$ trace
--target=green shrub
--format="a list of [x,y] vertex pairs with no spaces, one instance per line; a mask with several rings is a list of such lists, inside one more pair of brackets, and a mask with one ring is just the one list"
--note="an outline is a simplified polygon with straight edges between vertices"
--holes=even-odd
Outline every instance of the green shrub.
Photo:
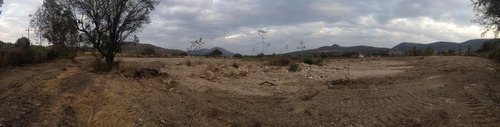
[[240,54],[238,53],[237,53],[232,56],[235,58],[239,58],[240,59],[244,57]]
[[277,59],[272,59],[268,60],[268,65],[271,66],[287,66],[289,65],[291,60],[287,58],[279,58]]
[[188,66],[192,66],[192,62],[190,60],[186,60],[186,65]]
[[305,57],[307,58],[303,58],[302,62],[303,62],[310,65],[313,64],[314,64],[314,60],[310,57]]
[[101,59],[95,58],[93,62],[91,63],[91,67],[92,66],[94,70],[99,71],[104,71],[108,70],[105,61],[104,63]]
[[259,53],[256,57],[257,58],[263,58],[265,55],[263,53]]
[[112,66],[108,66],[106,62],[101,59],[97,58],[95,58],[93,62],[91,62],[92,69],[93,67],[95,71],[101,71],[105,72],[109,71],[113,68],[118,68],[121,62],[121,61],[117,60],[119,61],[114,61]]
[[488,58],[493,59],[495,59],[500,62],[500,47],[498,48],[497,48],[494,50],[489,51],[488,54]]
[[289,69],[287,70],[294,72],[300,71],[300,68],[299,64],[295,63],[291,63],[293,64],[289,64]]
[[239,66],[235,61],[232,65],[232,67],[237,68],[239,68]]
[[323,64],[323,59],[321,58],[319,59],[317,59],[314,63],[315,65],[322,66]]
[[281,58],[279,59],[274,63],[278,66],[285,66],[289,65],[291,60],[287,58]]

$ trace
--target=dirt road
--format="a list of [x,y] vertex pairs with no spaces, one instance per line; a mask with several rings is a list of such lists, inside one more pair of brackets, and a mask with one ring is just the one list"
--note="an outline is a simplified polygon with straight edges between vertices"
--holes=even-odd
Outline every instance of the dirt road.
[[[436,56],[423,59],[416,57],[392,58],[338,59],[326,60],[323,66],[301,64],[301,72],[288,72],[285,67],[271,67],[260,61],[224,59],[204,59],[202,65],[186,66],[184,58],[122,58],[120,68],[108,73],[94,72],[88,65],[90,58],[80,57],[75,60],[58,60],[40,64],[14,68],[0,68],[0,126],[219,126],[436,126],[500,126],[500,64],[493,61],[475,57],[451,56]],[[237,63],[239,68],[232,67],[232,63]]]

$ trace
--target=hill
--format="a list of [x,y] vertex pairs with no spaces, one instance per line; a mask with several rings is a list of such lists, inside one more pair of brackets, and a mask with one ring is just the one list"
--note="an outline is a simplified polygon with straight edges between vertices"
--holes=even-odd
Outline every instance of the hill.
[[140,43],[136,43],[126,42],[122,47],[122,53],[126,53],[137,54],[141,52],[144,48],[153,48],[157,54],[162,55],[171,55],[175,53],[176,54],[180,54],[184,52],[184,51],[179,50],[175,49],[167,49],[155,46],[151,44]]
[[219,47],[213,47],[215,48],[208,49],[204,48],[200,50],[186,51],[188,54],[193,55],[205,55],[210,52],[214,51],[216,49],[220,50],[222,52],[222,56],[230,57],[234,55],[235,53],[229,51]]
[[455,51],[459,51],[459,47],[460,47],[462,52],[464,52],[466,51],[468,46],[470,45],[472,51],[475,51],[480,48],[481,45],[486,41],[491,40],[489,39],[473,39],[461,43],[449,42],[436,42],[428,44],[413,43],[405,42],[399,44],[391,49],[392,51],[399,52],[406,52],[411,48],[415,47],[418,49],[424,49],[430,47],[434,49],[436,51],[447,51],[450,49],[454,50]]
[[390,49],[389,48],[385,48],[366,46],[361,46],[343,47],[339,45],[335,44],[331,46],[324,46],[319,48],[301,51],[299,51],[283,54],[286,55],[297,55],[299,54],[305,56],[318,55],[322,53],[325,53],[333,55],[341,55],[342,53],[349,52],[355,52],[363,54],[383,53],[386,53],[390,51]]

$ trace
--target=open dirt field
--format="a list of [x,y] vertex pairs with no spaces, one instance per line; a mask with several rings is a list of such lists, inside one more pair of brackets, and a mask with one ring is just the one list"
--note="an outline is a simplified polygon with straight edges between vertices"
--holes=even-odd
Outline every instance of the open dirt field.
[[[79,57],[74,60],[56,60],[41,64],[15,68],[11,67],[0,68],[0,126],[157,126],[500,126],[500,64],[487,59],[474,57],[452,56],[443,57],[435,56],[422,59],[415,57],[347,59],[327,59],[323,66],[301,64],[301,72],[288,72],[288,67],[265,66],[266,62],[231,59],[203,59],[202,65],[186,66],[184,58],[119,58],[121,62],[120,68],[107,73],[95,72],[89,67],[90,57]],[[237,63],[239,68],[232,67],[232,63]],[[343,81],[349,77],[351,81]]]

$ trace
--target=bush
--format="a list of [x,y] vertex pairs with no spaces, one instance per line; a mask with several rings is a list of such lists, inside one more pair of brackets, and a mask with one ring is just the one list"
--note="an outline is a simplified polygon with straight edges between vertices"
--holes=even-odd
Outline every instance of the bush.
[[108,66],[106,62],[98,58],[95,58],[93,62],[92,61],[91,65],[94,69],[96,71],[101,71],[105,72],[109,71],[113,68],[118,68],[121,62],[122,61],[114,61],[112,66]]
[[262,53],[260,53],[255,57],[259,58],[263,58],[265,55]]
[[314,60],[310,57],[305,57],[307,58],[303,58],[302,62],[303,62],[310,65],[313,64],[314,64]]
[[47,60],[47,53],[44,47],[32,47],[28,49],[21,48],[17,49],[13,49],[5,48],[5,47],[1,49],[0,54],[0,66],[21,66],[24,64],[30,64],[39,63],[43,61]]
[[289,69],[287,70],[294,72],[300,71],[300,68],[299,64],[295,63],[291,63],[293,64],[289,64]]
[[291,60],[287,58],[281,58],[277,59],[269,60],[268,63],[269,66],[287,66],[289,65]]
[[148,55],[149,56],[156,55],[156,53],[154,49],[150,47],[146,47],[148,48],[144,48],[141,52],[142,55]]
[[239,58],[240,59],[244,57],[240,54],[238,53],[237,53],[232,56],[235,58]]
[[186,60],[186,65],[188,66],[192,66],[192,62],[190,60]]
[[495,59],[500,62],[500,47],[495,50],[492,50],[488,52],[488,58],[493,59]]
[[313,63],[316,65],[321,66],[323,65],[323,59],[321,58],[317,60]]
[[223,53],[218,49],[217,49],[213,50],[213,51],[206,54],[205,56],[208,57],[222,57]]
[[323,64],[323,60],[324,59],[320,58],[315,61],[313,58],[309,57],[307,57],[303,59],[302,62],[303,62],[310,65],[315,65],[322,66]]
[[239,68],[239,66],[235,61],[232,65],[232,67],[237,68]]

